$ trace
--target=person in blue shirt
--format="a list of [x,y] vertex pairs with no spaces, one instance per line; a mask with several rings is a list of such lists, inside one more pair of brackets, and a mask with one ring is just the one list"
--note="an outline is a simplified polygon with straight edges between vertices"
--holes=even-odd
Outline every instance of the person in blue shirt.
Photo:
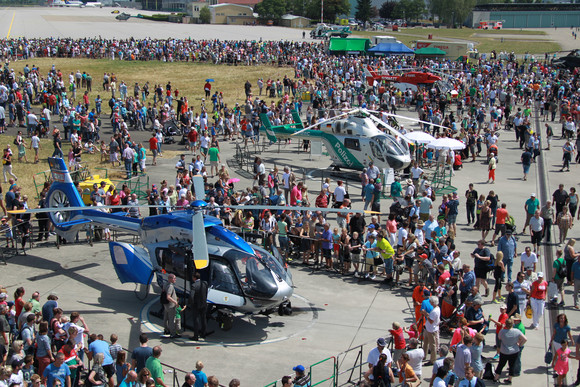
[[506,230],[506,234],[499,239],[497,247],[497,251],[503,252],[503,262],[506,268],[508,278],[508,282],[512,282],[512,272],[513,260],[517,253],[517,241],[513,236],[511,230]]
[[138,374],[134,371],[132,370],[128,372],[126,376],[119,385],[118,387],[134,387],[137,380]]
[[468,295],[470,294],[471,290],[475,285],[476,280],[474,272],[471,269],[470,265],[463,264],[463,273],[460,277],[460,287],[459,285],[461,303],[464,303]]
[[574,299],[574,307],[575,309],[579,309],[578,302],[578,293],[580,289],[580,261],[576,260],[575,260],[573,264],[571,269],[572,275],[571,279],[574,284],[574,291],[573,295]]
[[113,377],[115,374],[115,370],[114,361],[110,353],[109,347],[108,343],[102,340],[98,340],[96,334],[90,334],[90,340],[88,356],[89,360],[92,360],[94,356],[98,353],[102,353],[104,355],[104,359],[102,365],[107,377],[110,386],[114,385],[113,381]]
[[367,210],[368,206],[372,204],[374,192],[374,183],[373,179],[370,179],[368,184],[364,187],[363,193],[364,199],[364,210]]
[[71,373],[69,367],[64,364],[64,353],[60,352],[55,355],[55,361],[45,368],[42,376],[43,382],[47,387],[53,387],[56,380],[60,381],[61,386],[66,387],[71,387],[71,381],[70,377]]
[[327,222],[324,226],[324,230],[322,234],[322,254],[325,259],[326,263],[326,268],[331,270],[332,266],[332,258],[333,240],[332,233],[330,230],[330,226]]
[[203,387],[207,386],[208,381],[207,376],[202,370],[204,367],[203,363],[201,361],[197,361],[196,364],[196,369],[192,371],[192,373],[195,377],[195,382],[194,387]]

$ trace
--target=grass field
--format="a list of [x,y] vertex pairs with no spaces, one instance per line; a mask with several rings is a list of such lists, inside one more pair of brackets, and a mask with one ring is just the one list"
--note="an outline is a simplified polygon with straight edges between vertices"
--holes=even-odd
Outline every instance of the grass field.
[[[474,43],[479,52],[488,53],[495,49],[498,52],[503,51],[514,52],[517,54],[532,53],[541,54],[560,50],[560,45],[552,41],[541,39],[546,33],[543,31],[510,29],[508,30],[482,30],[466,28],[457,29],[433,28],[405,28],[395,32],[389,30],[385,31],[355,31],[353,35],[368,37],[379,35],[388,35],[393,36],[406,45],[410,47],[418,40],[426,40],[431,33],[433,36],[433,40],[447,40],[451,41],[457,39],[470,41]],[[519,40],[506,40],[501,43],[501,37],[507,35],[522,35],[523,39]],[[539,40],[532,40],[533,36],[538,36]]]
[[[63,75],[78,71],[87,72],[93,77],[93,91],[90,95],[92,102],[99,93],[104,101],[111,96],[102,90],[102,78],[104,73],[116,73],[118,84],[122,81],[127,82],[129,94],[133,94],[133,86],[137,81],[141,86],[148,80],[151,93],[155,84],[160,83],[164,88],[168,81],[180,90],[180,96],[187,96],[190,106],[198,107],[204,94],[205,79],[211,78],[216,81],[212,84],[212,91],[223,91],[224,99],[228,105],[232,105],[236,102],[243,102],[245,98],[244,91],[244,83],[248,80],[252,83],[253,87],[252,91],[257,95],[258,91],[256,83],[259,78],[263,78],[265,82],[268,78],[281,79],[286,75],[293,77],[294,73],[290,67],[264,66],[235,66],[177,62],[172,63],[152,61],[113,61],[109,60],[36,58],[27,62],[31,65],[35,64],[41,68],[41,74],[45,75],[53,64],[62,71]],[[14,62],[13,66],[17,72],[23,69],[25,62]],[[84,90],[77,90],[77,98],[81,97]],[[68,76],[64,82],[68,85]]]
[[[183,63],[145,62],[136,62],[101,60],[36,58],[26,62],[13,62],[11,66],[17,72],[21,71],[26,63],[40,67],[40,72],[44,76],[53,64],[65,75],[78,70],[88,72],[93,78],[93,90],[90,94],[91,105],[99,93],[103,101],[103,111],[108,111],[108,101],[110,94],[106,94],[102,88],[102,76],[104,72],[115,73],[119,82],[123,80],[128,84],[130,96],[133,92],[132,86],[136,82],[143,84],[148,80],[152,91],[155,84],[160,82],[164,88],[168,81],[180,90],[180,96],[186,96],[197,113],[204,93],[203,88],[206,78],[213,78],[212,91],[223,91],[225,102],[231,106],[238,102],[244,102],[244,83],[248,80],[254,85],[253,92],[258,93],[256,82],[258,78],[263,78],[265,82],[268,78],[281,79],[286,75],[293,77],[293,70],[287,67],[261,66],[253,67]],[[14,161],[13,171],[18,177],[18,184],[23,188],[22,192],[28,194],[30,198],[37,197],[34,185],[34,176],[49,169],[47,163],[42,161],[38,164],[33,164],[34,155],[31,150],[26,150],[29,163]],[[110,167],[110,164],[100,164],[100,154],[91,155],[85,154],[82,162],[91,168],[100,167]],[[52,155],[53,147],[51,140],[41,140],[41,161]],[[11,128],[8,134],[0,135],[0,144],[12,144],[16,130]],[[113,179],[122,179],[119,167],[108,171]],[[182,152],[164,151],[164,157],[173,157]],[[83,88],[77,91],[77,101],[82,101]],[[70,145],[63,142],[63,150],[67,155]],[[37,183],[44,178],[37,175]],[[68,76],[64,82],[68,85]],[[39,109],[35,107],[37,114]]]

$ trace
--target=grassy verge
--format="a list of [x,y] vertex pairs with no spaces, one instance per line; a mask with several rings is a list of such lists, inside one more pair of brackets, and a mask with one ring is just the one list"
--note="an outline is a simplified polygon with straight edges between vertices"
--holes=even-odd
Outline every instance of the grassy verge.
[[432,40],[442,40],[459,39],[472,41],[476,43],[476,47],[480,52],[487,53],[495,49],[497,52],[502,51],[514,52],[517,54],[523,54],[527,52],[540,54],[560,50],[560,45],[552,41],[531,41],[527,39],[517,40],[506,40],[502,43],[500,40],[502,35],[510,35],[541,36],[546,35],[544,31],[510,29],[498,30],[482,30],[465,28],[459,29],[407,28],[398,32],[386,31],[382,32],[378,31],[356,31],[353,35],[371,38],[370,37],[378,35],[388,35],[393,36],[409,47],[413,45],[417,40],[423,40],[427,39],[429,34],[433,35]]

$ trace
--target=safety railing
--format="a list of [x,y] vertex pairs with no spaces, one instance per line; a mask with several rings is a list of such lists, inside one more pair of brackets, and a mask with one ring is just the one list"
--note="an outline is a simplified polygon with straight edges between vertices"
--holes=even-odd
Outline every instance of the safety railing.
[[[319,385],[327,381],[332,381],[332,386],[336,386],[336,376],[337,366],[336,357],[332,356],[311,365],[309,373],[310,374],[311,386],[312,387]],[[331,362],[332,367],[330,375],[321,377],[323,378],[319,381],[315,382],[315,374],[313,371],[314,368],[320,369],[321,368],[328,365],[329,362]],[[323,375],[324,375],[324,371],[322,371]]]

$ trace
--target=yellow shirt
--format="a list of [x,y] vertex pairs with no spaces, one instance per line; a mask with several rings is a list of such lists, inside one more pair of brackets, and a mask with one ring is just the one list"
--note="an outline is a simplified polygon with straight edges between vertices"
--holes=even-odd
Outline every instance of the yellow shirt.
[[386,238],[379,239],[378,237],[376,247],[384,260],[389,259],[391,259],[394,254],[394,250]]

